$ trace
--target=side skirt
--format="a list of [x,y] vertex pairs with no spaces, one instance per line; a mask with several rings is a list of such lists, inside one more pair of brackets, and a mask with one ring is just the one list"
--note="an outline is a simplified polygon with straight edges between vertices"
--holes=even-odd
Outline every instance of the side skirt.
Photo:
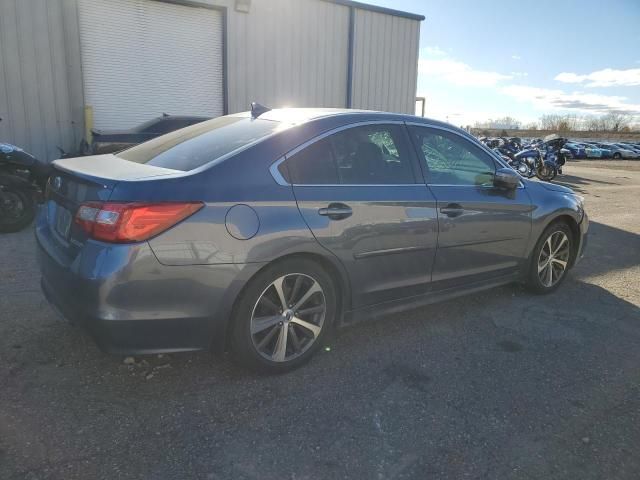
[[473,283],[463,287],[454,287],[417,296],[400,299],[345,312],[343,318],[341,325],[348,325],[367,320],[372,320],[392,314],[412,310],[428,305],[508,284],[516,282],[522,279],[518,272],[511,274],[480,282]]

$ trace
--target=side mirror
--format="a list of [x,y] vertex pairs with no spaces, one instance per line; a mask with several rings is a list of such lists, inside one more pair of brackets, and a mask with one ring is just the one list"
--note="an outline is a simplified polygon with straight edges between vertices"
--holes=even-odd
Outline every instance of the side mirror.
[[521,178],[519,174],[515,171],[510,168],[501,168],[496,171],[494,178],[494,187],[509,190],[515,190],[519,186]]

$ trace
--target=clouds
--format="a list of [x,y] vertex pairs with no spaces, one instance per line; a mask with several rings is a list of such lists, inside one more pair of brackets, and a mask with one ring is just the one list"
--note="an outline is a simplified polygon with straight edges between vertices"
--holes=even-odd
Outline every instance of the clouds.
[[[452,57],[448,53],[436,46],[422,48],[419,63],[419,76],[430,82],[431,94],[425,92],[430,99],[428,103],[432,112],[436,100],[435,91],[440,89],[449,104],[457,98],[465,99],[465,104],[452,105],[442,105],[442,110],[449,118],[457,111],[463,111],[469,108],[505,110],[497,116],[506,114],[513,115],[514,111],[544,112],[553,111],[575,112],[581,114],[605,114],[611,112],[627,113],[640,118],[640,100],[635,95],[630,95],[631,99],[621,95],[616,90],[616,95],[606,95],[589,89],[596,87],[615,87],[640,85],[640,68],[616,69],[607,68],[583,75],[570,72],[563,72],[553,77],[553,73],[541,79],[540,72],[532,72],[531,77],[527,71],[513,68],[508,71],[495,71],[487,69],[481,69]],[[553,80],[566,84],[565,88],[553,88]],[[483,89],[483,92],[474,92],[470,87]],[[520,60],[519,55],[515,54],[510,56],[514,60]],[[516,108],[514,100],[522,105]],[[471,116],[465,113],[464,118]]]
[[445,51],[441,49],[437,46],[428,46],[423,49],[424,53],[429,56],[440,57],[445,56],[447,55]]
[[510,75],[506,75],[496,72],[478,70],[462,62],[448,58],[423,58],[419,60],[419,73],[433,77],[437,77],[443,79],[452,84],[459,86],[471,86],[482,87],[493,86],[502,81],[514,78]]
[[557,75],[554,79],[560,82],[574,84],[580,84],[586,87],[602,87],[625,86],[635,86],[640,85],[640,68],[621,70],[608,68],[587,74],[582,75],[569,72],[563,72]]
[[561,90],[518,85],[510,85],[499,89],[502,93],[521,101],[529,102],[541,110],[551,110],[555,109],[572,110],[578,110],[583,112],[596,113],[607,113],[613,111],[623,113],[628,113],[634,115],[640,115],[640,104],[627,103],[627,97],[578,92],[567,93]]

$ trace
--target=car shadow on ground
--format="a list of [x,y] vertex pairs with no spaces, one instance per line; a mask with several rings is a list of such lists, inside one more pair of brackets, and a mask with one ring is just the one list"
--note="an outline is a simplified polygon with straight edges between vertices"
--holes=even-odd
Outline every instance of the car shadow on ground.
[[619,183],[597,180],[590,178],[579,177],[568,174],[563,174],[563,175],[554,179],[553,183],[571,188],[580,193],[587,193],[588,188],[594,185],[606,186],[619,186]]
[[640,235],[597,222],[590,222],[589,229],[589,237],[584,257],[572,273],[581,278],[587,275],[597,275],[640,265]]

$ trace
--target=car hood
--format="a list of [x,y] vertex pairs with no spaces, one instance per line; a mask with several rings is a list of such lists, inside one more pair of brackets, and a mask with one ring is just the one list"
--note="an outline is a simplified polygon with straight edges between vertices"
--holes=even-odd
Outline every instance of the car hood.
[[543,188],[547,190],[552,191],[563,193],[571,194],[575,195],[576,194],[574,190],[568,187],[560,185],[554,183],[539,181],[540,182],[535,182]]

